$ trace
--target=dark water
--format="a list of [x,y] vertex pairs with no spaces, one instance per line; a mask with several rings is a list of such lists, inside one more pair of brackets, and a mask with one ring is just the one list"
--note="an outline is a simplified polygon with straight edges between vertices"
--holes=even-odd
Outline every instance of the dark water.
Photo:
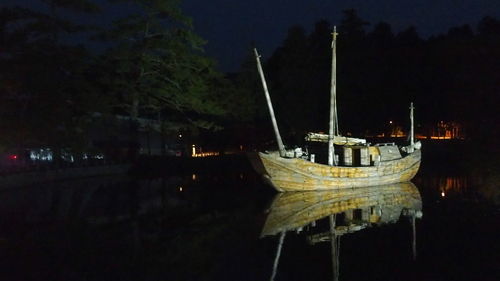
[[[0,280],[270,280],[279,240],[278,235],[259,238],[276,193],[263,183],[244,160],[235,158],[220,165],[215,161],[209,162],[210,169],[183,170],[180,176],[172,176],[165,172],[144,179],[130,176],[96,178],[54,183],[0,191]],[[500,280],[500,210],[497,191],[477,185],[469,176],[424,168],[413,181],[421,196],[423,217],[416,220],[417,259],[413,261],[411,220],[404,216],[389,223],[380,224],[342,236],[338,250],[339,264],[339,280]],[[333,280],[331,243],[308,244],[306,231],[299,233],[287,231],[274,280]],[[319,221],[317,228],[325,227],[325,222]]]

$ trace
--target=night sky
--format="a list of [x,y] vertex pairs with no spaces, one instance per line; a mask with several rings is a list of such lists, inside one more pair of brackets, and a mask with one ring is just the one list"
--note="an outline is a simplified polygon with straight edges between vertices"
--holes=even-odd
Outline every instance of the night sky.
[[[184,0],[182,5],[185,14],[193,19],[196,32],[208,41],[205,48],[208,55],[214,57],[219,63],[219,68],[224,71],[236,71],[253,42],[265,57],[269,56],[283,41],[289,27],[298,24],[310,31],[315,22],[323,18],[334,24],[338,24],[341,19],[343,10],[353,8],[357,10],[360,17],[370,23],[369,30],[378,22],[385,21],[391,25],[395,33],[412,25],[416,26],[418,32],[423,38],[445,32],[451,27],[469,24],[474,27],[481,18],[488,15],[500,19],[500,1],[496,0],[419,0],[415,1],[401,0],[352,0],[348,1],[318,0],[309,1],[297,0]],[[105,0],[96,0],[103,8],[107,15],[122,16],[131,10],[131,6],[124,6],[111,5]],[[9,3],[37,7],[43,7],[38,0],[15,0]],[[113,17],[100,18],[90,16],[84,20],[99,24],[104,23]]]
[[221,69],[225,71],[236,71],[253,41],[264,56],[269,56],[281,43],[285,37],[287,30],[291,25],[298,24],[310,31],[315,22],[323,18],[334,24],[338,24],[342,16],[342,10],[353,8],[357,10],[360,17],[372,24],[366,28],[370,30],[373,25],[381,21],[385,21],[393,27],[393,31],[397,32],[412,25],[416,26],[418,33],[423,37],[445,32],[451,27],[468,24],[474,27],[480,19],[487,15],[500,18],[500,0],[389,0],[352,0],[348,1],[318,0],[309,1],[301,0],[210,0],[184,0],[184,11],[193,18],[196,31],[208,41],[206,48],[207,53],[219,61]]

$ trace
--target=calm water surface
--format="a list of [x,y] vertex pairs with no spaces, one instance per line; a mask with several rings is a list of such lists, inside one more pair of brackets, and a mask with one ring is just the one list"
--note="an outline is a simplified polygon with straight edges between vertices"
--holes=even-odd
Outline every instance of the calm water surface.
[[[4,190],[0,192],[0,280],[270,280],[279,243],[279,234],[261,237],[266,221],[276,208],[276,193],[269,187],[240,159],[228,168],[227,164],[207,169],[184,171],[180,177],[164,174],[141,179],[131,176],[92,178]],[[420,199],[423,216],[415,222],[417,260],[413,259],[413,232],[411,216],[400,214],[411,208],[398,201],[390,202],[391,194],[378,203],[379,207],[366,209],[368,205],[360,206],[349,215],[338,213],[335,218],[338,225],[348,220],[360,225],[372,219],[366,228],[342,235],[336,249],[338,260],[338,275],[334,277],[331,241],[312,245],[308,242],[311,236],[328,230],[328,213],[312,227],[310,222],[298,232],[293,229],[287,229],[276,268],[274,280],[393,280],[500,280],[500,211],[497,191],[477,185],[467,176],[425,169],[413,181]],[[292,222],[293,214],[284,214]]]

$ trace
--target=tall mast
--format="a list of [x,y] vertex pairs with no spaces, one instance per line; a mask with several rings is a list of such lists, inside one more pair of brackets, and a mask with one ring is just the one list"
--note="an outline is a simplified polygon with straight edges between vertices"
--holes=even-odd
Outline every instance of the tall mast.
[[332,34],[332,61],[331,84],[330,112],[329,129],[328,154],[328,165],[333,166],[335,161],[334,156],[334,136],[339,135],[337,114],[336,101],[336,38],[338,34],[336,31],[336,26],[334,26],[334,30]]
[[278,144],[279,152],[281,157],[284,157],[286,152],[279,131],[272,104],[270,96],[268,90],[266,81],[264,75],[260,60],[260,56],[258,53],[256,48],[254,48],[254,52],[257,62],[257,67],[262,81],[263,87],[267,102],[268,107],[276,138]]

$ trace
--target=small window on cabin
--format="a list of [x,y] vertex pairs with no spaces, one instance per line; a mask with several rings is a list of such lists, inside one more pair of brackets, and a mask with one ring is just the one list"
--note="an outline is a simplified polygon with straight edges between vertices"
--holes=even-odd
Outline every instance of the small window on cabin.
[[361,151],[358,147],[358,149],[353,149],[352,152],[353,153],[352,158],[353,156],[352,162],[352,166],[361,166]]
[[362,209],[355,209],[353,212],[353,220],[356,221],[361,221],[362,219]]

